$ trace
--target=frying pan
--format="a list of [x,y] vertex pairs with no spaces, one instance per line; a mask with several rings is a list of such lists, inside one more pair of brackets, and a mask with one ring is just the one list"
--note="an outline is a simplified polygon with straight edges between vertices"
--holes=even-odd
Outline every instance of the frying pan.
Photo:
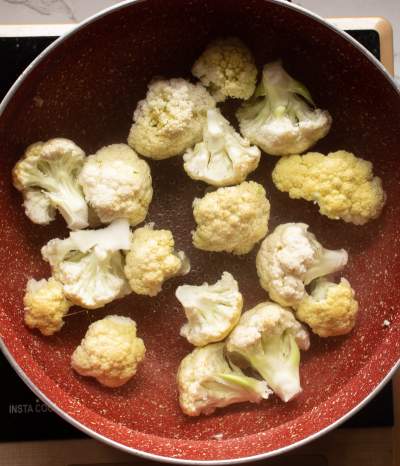
[[[372,56],[348,36],[304,9],[274,0],[139,0],[122,3],[92,18],[50,46],[23,74],[7,95],[0,108],[0,271],[0,316],[1,348],[17,372],[35,393],[66,420],[93,437],[127,452],[172,463],[233,463],[272,456],[308,442],[338,425],[366,403],[395,372],[400,354],[399,300],[400,194],[400,96],[387,73]],[[302,354],[301,378],[304,391],[295,401],[285,404],[273,398],[259,405],[243,404],[224,409],[211,416],[193,419],[184,416],[178,408],[175,375],[180,360],[192,349],[178,333],[184,317],[173,292],[180,283],[214,282],[227,269],[238,279],[247,309],[268,298],[258,283],[255,268],[255,251],[243,257],[199,251],[191,246],[190,232],[194,227],[190,203],[204,193],[205,185],[189,179],[183,171],[180,156],[160,162],[150,161],[155,192],[148,220],[173,231],[178,248],[187,251],[193,265],[190,275],[168,281],[156,299],[132,295],[101,310],[71,315],[60,333],[49,339],[24,328],[22,299],[27,278],[49,276],[49,268],[40,258],[40,247],[53,237],[66,237],[66,227],[60,219],[46,228],[31,224],[22,212],[20,195],[12,188],[10,171],[26,146],[33,142],[59,136],[71,138],[89,154],[106,144],[126,141],[135,103],[145,95],[147,85],[152,76],[189,77],[190,66],[211,39],[229,35],[240,36],[254,52],[258,66],[280,57],[288,71],[308,86],[318,106],[329,109],[334,119],[331,133],[314,148],[325,153],[343,148],[374,162],[374,172],[381,177],[389,200],[381,218],[364,226],[354,226],[322,217],[311,203],[291,200],[273,187],[270,174],[276,159],[265,155],[252,178],[265,186],[272,208],[270,229],[285,221],[306,221],[325,247],[348,249],[350,260],[344,274],[355,288],[361,308],[356,329],[347,337],[322,339],[312,336],[311,351]],[[69,366],[70,356],[92,322],[112,313],[132,316],[147,347],[146,360],[133,380],[119,389],[107,389],[74,373]]]

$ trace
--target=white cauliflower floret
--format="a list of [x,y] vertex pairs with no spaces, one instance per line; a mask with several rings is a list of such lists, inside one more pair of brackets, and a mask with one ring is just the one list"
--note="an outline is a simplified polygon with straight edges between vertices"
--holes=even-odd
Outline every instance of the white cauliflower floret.
[[97,230],[88,230],[73,232],[65,239],[52,239],[42,249],[42,256],[51,266],[53,276],[62,283],[65,295],[72,303],[87,309],[95,309],[103,306],[108,303],[129,293],[130,289],[123,271],[123,259],[120,250],[128,250],[130,246],[130,235],[129,224],[126,219],[116,220],[105,228]]
[[162,80],[158,79],[151,82],[145,99],[139,102],[134,113],[133,122],[128,139],[128,144],[140,154],[147,157],[159,160],[182,154],[188,148],[201,141],[203,126],[206,120],[207,109],[215,107],[215,101],[201,84],[194,85],[183,79]]
[[296,199],[300,198],[318,203],[321,214],[333,219],[340,219],[358,225],[362,225],[378,217],[383,209],[386,199],[386,195],[382,187],[382,182],[380,178],[373,175],[373,167],[371,162],[362,159],[349,152],[341,150],[325,155],[313,151],[302,156],[294,155],[280,159],[273,170],[272,177],[274,183],[280,191],[288,192],[290,197]]
[[127,218],[131,225],[137,225],[145,219],[153,193],[150,169],[147,163],[141,159],[137,155],[127,144],[114,144],[102,148],[93,155],[88,156],[79,177],[79,181],[82,186],[86,199],[103,223],[108,223],[118,218]]
[[15,187],[24,194],[24,205],[26,214],[34,223],[47,224],[55,218],[55,208],[61,213],[70,229],[79,229],[88,227],[88,207],[77,179],[85,160],[85,153],[73,142],[67,139],[57,138],[44,142],[38,142],[29,146],[26,150],[24,156],[18,161],[13,170],[13,182]]
[[191,178],[197,180],[201,180],[211,185],[218,186],[226,186],[238,184],[245,180],[248,175],[257,168],[260,158],[261,151],[255,146],[250,146],[249,141],[241,137],[230,124],[222,115],[219,109],[210,109],[207,113],[207,122],[204,127],[203,132],[203,141],[197,144],[193,149],[191,147],[184,155],[184,169]]
[[253,97],[249,102],[244,103],[237,113],[241,132],[250,142],[257,145],[268,154],[277,156],[301,153],[305,151],[326,135],[329,131],[332,119],[328,111],[310,107],[313,103],[311,95],[304,85],[290,77],[283,68],[280,62],[274,62],[264,66],[262,80]]
[[250,51],[239,38],[231,37],[222,39],[218,39],[209,44],[204,52],[197,60],[192,68],[192,74],[200,80],[204,86],[208,87],[216,101],[223,101],[228,97],[243,99],[249,99],[253,94],[256,86],[257,70],[253,57]]
[[298,395],[301,391],[299,368],[300,364],[300,349],[307,350],[310,344],[308,333],[296,319],[290,311],[272,302],[263,302],[243,314],[238,324],[227,339],[226,349],[230,358],[245,368],[249,365],[261,375],[276,395],[286,402]]
[[125,274],[129,281],[130,286],[135,293],[143,295],[154,296],[161,291],[163,283],[170,278],[179,275],[186,275],[190,270],[190,263],[183,251],[175,252],[173,234],[168,230],[154,230],[152,223],[136,230],[133,234],[130,249],[126,256]]
[[214,343],[194,350],[182,360],[178,370],[177,378],[179,393],[179,400],[182,411],[189,416],[198,416],[202,414],[208,415],[213,413],[216,409],[236,403],[248,401],[258,403],[263,399],[267,399],[271,393],[265,382],[247,376],[237,367],[226,360],[224,356],[224,343]]
[[71,358],[71,365],[73,369],[83,376],[95,377],[101,384],[113,388],[121,386],[126,383],[136,374],[139,363],[144,359],[145,353],[145,346],[142,339],[136,336],[136,324],[131,318],[115,315],[110,315],[91,324],[80,344],[75,350]]
[[308,231],[308,225],[301,223],[286,223],[278,226],[262,243],[256,259],[257,272],[259,277],[261,286],[268,292],[271,299],[284,306],[296,306],[303,298],[305,294],[305,286],[315,279],[339,271],[347,264],[348,256],[346,250],[330,250],[323,248],[314,235]]
[[313,283],[314,287],[310,295],[307,294],[298,305],[296,311],[296,315],[299,320],[309,325],[313,332],[322,337],[337,336],[349,333],[354,327],[358,310],[358,303],[354,296],[355,293],[350,284],[346,279],[342,278],[339,284],[334,283],[322,278]]
[[34,223],[42,225],[47,225],[55,219],[56,215],[56,209],[53,207],[49,198],[45,193],[39,190],[31,190],[23,192],[24,201],[23,204],[27,217]]
[[52,277],[47,280],[43,279],[38,281],[34,279],[30,279],[27,283],[26,292],[24,298],[24,307],[25,311],[24,318],[25,324],[30,328],[38,328],[42,334],[48,336],[52,335],[61,329],[64,324],[63,318],[68,312],[72,304],[65,297],[62,284]]
[[243,298],[239,290],[237,282],[231,274],[227,272],[223,272],[221,279],[211,286],[206,283],[199,286],[183,285],[178,287],[176,291],[176,296],[184,308],[188,322],[183,325],[180,332],[181,336],[185,337],[189,342],[195,346],[204,346],[210,343],[221,341],[226,337],[238,322],[241,314],[243,303]]
[[202,250],[219,252],[224,251],[239,255],[247,253],[267,234],[270,209],[270,204],[266,197],[265,189],[258,183],[251,181],[232,187],[220,188],[213,192],[207,193],[203,198],[193,200],[193,213],[198,228],[192,233],[194,246]]

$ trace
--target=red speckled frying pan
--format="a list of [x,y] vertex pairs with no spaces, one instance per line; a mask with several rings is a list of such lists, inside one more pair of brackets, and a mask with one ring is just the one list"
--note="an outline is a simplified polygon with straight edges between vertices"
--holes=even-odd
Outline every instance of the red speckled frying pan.
[[[118,448],[148,458],[176,462],[238,462],[275,455],[307,442],[337,425],[365,403],[392,376],[400,357],[400,286],[400,95],[386,72],[372,56],[350,38],[307,11],[273,0],[140,0],[121,4],[91,19],[50,46],[18,80],[0,107],[0,273],[0,328],[2,349],[24,381],[61,416],[88,434]],[[267,298],[256,277],[255,251],[243,257],[202,252],[191,247],[190,232],[194,226],[191,209],[192,200],[203,193],[206,185],[190,180],[183,171],[181,157],[151,164],[155,193],[148,219],[173,231],[179,249],[187,251],[194,269],[186,278],[170,280],[156,299],[131,295],[102,309],[69,317],[63,331],[49,339],[24,328],[22,299],[27,278],[49,276],[48,266],[41,260],[40,247],[51,238],[68,234],[62,220],[45,227],[33,225],[23,213],[20,194],[12,188],[10,171],[26,146],[35,141],[61,136],[73,139],[90,154],[107,144],[126,141],[135,103],[145,95],[147,82],[155,75],[171,77],[188,76],[191,64],[212,38],[229,35],[240,36],[254,52],[258,65],[280,57],[289,72],[308,86],[319,107],[329,109],[334,119],[330,134],[314,148],[323,152],[345,149],[373,162],[376,174],[382,177],[389,200],[381,218],[362,227],[322,218],[313,204],[289,199],[273,187],[270,174],[276,159],[266,155],[251,178],[265,185],[272,207],[271,229],[281,222],[305,221],[326,247],[347,249],[351,258],[344,274],[354,286],[361,306],[357,326],[349,337],[322,339],[313,336],[311,350],[303,355],[301,373],[304,392],[295,401],[285,404],[273,397],[260,405],[242,404],[218,411],[215,415],[193,419],[184,416],[178,407],[175,375],[180,360],[192,349],[178,333],[185,316],[173,295],[177,284],[214,282],[225,269],[231,272],[239,281],[246,309]],[[101,387],[96,381],[76,375],[69,367],[70,356],[91,323],[112,312],[133,317],[149,351],[136,377],[124,387],[112,390]]]

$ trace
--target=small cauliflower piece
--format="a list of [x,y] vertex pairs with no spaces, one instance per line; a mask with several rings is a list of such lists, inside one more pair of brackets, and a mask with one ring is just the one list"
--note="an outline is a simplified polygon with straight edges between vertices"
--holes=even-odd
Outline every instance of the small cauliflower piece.
[[183,79],[164,80],[158,79],[151,82],[145,99],[139,102],[133,116],[134,121],[128,137],[128,144],[140,154],[153,159],[159,160],[182,154],[188,148],[201,141],[203,126],[206,120],[207,109],[215,107],[215,101],[201,84],[194,85]]
[[317,334],[321,337],[326,337],[343,335],[349,333],[354,327],[358,310],[358,303],[354,296],[355,293],[350,284],[346,279],[342,278],[339,284],[333,283],[323,278],[316,280],[311,295],[306,294],[297,307],[296,312],[296,317],[301,321],[309,325],[313,332]]
[[192,234],[194,246],[202,250],[219,252],[223,251],[239,255],[249,253],[256,243],[267,234],[270,209],[270,205],[263,187],[258,183],[251,181],[232,187],[220,188],[213,192],[208,193],[202,198],[193,200],[193,214],[198,227]]
[[52,277],[47,280],[43,279],[38,281],[34,279],[28,280],[24,300],[24,307],[25,311],[24,318],[25,324],[30,328],[38,328],[42,334],[48,336],[52,335],[60,330],[64,324],[63,318],[68,312],[72,304],[65,297],[62,284]]
[[207,113],[207,122],[204,127],[203,134],[203,141],[199,143],[193,148],[188,149],[184,156],[184,168],[186,172],[192,179],[201,180],[213,186],[226,186],[238,184],[244,181],[249,174],[256,169],[259,163],[261,152],[256,146],[250,146],[249,141],[241,137],[230,124],[222,115],[219,109],[210,109]]
[[308,232],[308,225],[301,223],[289,223],[279,225],[262,243],[256,258],[257,271],[261,285],[269,294],[270,298],[283,306],[296,306],[305,296],[305,286],[315,279],[338,271],[344,268],[348,260],[348,254],[344,249],[338,250],[328,250],[323,247],[312,233]]
[[45,225],[55,219],[55,210],[59,211],[64,218],[68,226],[71,230],[86,228],[88,224],[88,208],[81,188],[77,180],[85,160],[85,153],[73,141],[62,138],[57,138],[44,142],[38,142],[29,146],[22,157],[15,166],[12,173],[14,187],[23,193],[25,212],[32,222]]
[[281,62],[277,61],[264,66],[261,82],[251,100],[244,103],[237,113],[241,132],[250,142],[257,145],[268,154],[278,156],[301,153],[308,149],[329,132],[332,120],[330,114],[326,111],[315,108],[310,94],[304,85],[292,78],[283,68]]
[[82,376],[87,376],[96,378],[102,385],[113,388],[119,387],[125,384],[136,374],[139,363],[144,359],[145,353],[145,346],[142,339],[137,336],[136,323],[131,318],[115,315],[110,315],[91,324],[80,344],[75,350],[71,358],[71,367]]
[[210,343],[221,341],[228,335],[240,319],[243,303],[243,297],[239,290],[237,282],[229,272],[223,272],[221,279],[212,285],[205,283],[199,286],[183,285],[178,287],[176,291],[176,297],[184,308],[188,322],[183,325],[180,332],[181,336],[185,337],[189,342],[195,346],[204,346]]
[[142,222],[146,217],[153,193],[150,169],[147,163],[138,157],[136,153],[126,144],[113,144],[102,148],[93,155],[88,156],[79,177],[79,181],[82,186],[86,199],[103,223],[109,223],[118,218],[127,218],[132,226]]
[[189,416],[197,416],[201,414],[210,415],[218,408],[245,401],[258,403],[263,399],[267,399],[271,393],[265,382],[247,376],[237,367],[226,360],[224,356],[224,343],[214,343],[194,350],[182,360],[178,370],[177,378],[179,393],[179,400],[182,411]]
[[125,274],[129,281],[130,286],[135,293],[142,295],[155,296],[162,290],[162,286],[165,281],[172,277],[189,273],[190,269],[190,262],[183,251],[175,252],[174,247],[175,243],[171,231],[167,230],[154,230],[152,223],[136,230],[133,234],[130,249],[126,256]]
[[192,74],[200,80],[204,86],[206,86],[217,102],[223,101],[228,97],[248,100],[253,94],[255,89],[257,76],[257,69],[255,65],[254,59],[250,51],[240,39],[233,37],[223,38],[211,42],[192,67]]
[[300,349],[307,350],[310,344],[308,333],[302,325],[298,322],[290,311],[272,302],[263,302],[243,314],[239,322],[226,341],[226,349],[230,358],[242,366],[250,366],[258,372],[277,396],[285,402],[291,400],[301,392],[299,369],[300,361]]
[[292,199],[303,199],[316,202],[319,206],[319,213],[333,219],[340,219],[356,225],[362,225],[378,217],[383,209],[386,199],[386,195],[382,187],[381,179],[373,174],[373,166],[371,162],[362,159],[349,152],[341,150],[325,155],[311,152],[302,156],[294,155],[280,159],[273,170],[272,177],[274,183],[280,191],[287,192]]
[[42,249],[42,256],[51,266],[53,276],[62,283],[65,296],[73,303],[87,309],[94,309],[102,307],[106,304],[131,292],[123,271],[123,258],[120,251],[130,249],[130,235],[129,222],[125,219],[114,220],[110,225],[103,229],[72,232],[67,239],[51,239]]

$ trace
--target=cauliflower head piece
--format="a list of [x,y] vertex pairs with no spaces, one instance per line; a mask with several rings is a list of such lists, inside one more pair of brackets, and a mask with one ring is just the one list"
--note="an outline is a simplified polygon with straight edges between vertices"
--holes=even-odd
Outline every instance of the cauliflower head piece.
[[147,163],[138,157],[136,153],[126,144],[113,144],[102,148],[96,154],[88,156],[79,176],[79,181],[82,186],[86,199],[103,223],[109,223],[118,218],[127,218],[132,226],[142,222],[146,217],[153,193],[150,169]]
[[213,192],[208,193],[202,198],[193,200],[193,214],[198,227],[192,234],[194,246],[202,250],[218,252],[224,251],[238,255],[245,254],[251,251],[255,244],[267,234],[270,209],[270,205],[263,187],[258,183],[251,181],[236,186],[220,188]]
[[140,154],[147,157],[158,160],[178,155],[201,140],[203,126],[206,120],[207,109],[215,107],[215,101],[201,84],[194,85],[183,79],[162,80],[158,79],[151,82],[145,99],[139,102],[133,116],[134,121],[128,137],[128,144]]
[[362,159],[349,152],[341,150],[325,155],[311,152],[302,156],[294,155],[280,159],[273,170],[272,177],[274,183],[280,191],[287,192],[292,199],[303,199],[315,202],[319,205],[319,213],[333,219],[339,219],[358,225],[362,225],[378,217],[383,209],[386,199],[380,178],[373,175],[373,166],[371,162]]
[[275,394],[285,402],[291,400],[301,392],[299,368],[300,362],[300,349],[307,350],[310,344],[308,333],[302,325],[298,322],[290,311],[272,302],[263,302],[243,314],[238,324],[229,336],[226,342],[226,348],[229,358],[243,367],[250,366],[260,374]]
[[192,74],[200,80],[202,84],[208,88],[210,92],[217,102],[223,101],[228,97],[248,100],[253,94],[255,89],[257,76],[257,69],[255,65],[254,59],[250,51],[240,39],[233,37],[229,37],[216,40],[209,44],[206,49],[193,65],[192,70]]
[[52,335],[60,330],[64,324],[63,318],[68,312],[72,304],[67,300],[64,293],[62,284],[52,277],[47,280],[43,279],[38,281],[34,279],[28,280],[24,299],[24,307],[25,311],[24,318],[25,323],[30,329],[38,328],[42,334],[48,336]]
[[183,325],[180,332],[181,336],[185,337],[189,342],[195,346],[204,346],[210,343],[221,341],[228,335],[240,319],[243,303],[243,297],[239,290],[238,283],[229,272],[223,272],[221,279],[212,285],[205,283],[199,286],[185,285],[179,286],[176,291],[176,297],[184,308],[188,322]]
[[197,144],[193,149],[190,147],[184,155],[184,168],[186,172],[192,179],[201,180],[211,185],[218,186],[226,186],[238,184],[244,181],[249,174],[256,169],[259,163],[261,153],[258,147],[250,145],[249,141],[240,136],[223,116],[219,109],[210,109],[207,113],[207,121],[203,130],[203,141]]
[[355,326],[358,309],[358,303],[354,296],[356,295],[349,282],[343,277],[338,285],[323,278],[322,278],[313,283],[314,287],[310,295],[306,294],[299,304],[296,310],[296,317],[301,321],[309,325],[313,332],[317,334],[321,337],[326,337],[344,335],[350,332]]
[[71,359],[71,367],[82,376],[87,376],[96,378],[102,385],[113,388],[119,387],[125,384],[136,374],[138,366],[145,356],[145,346],[143,340],[137,336],[137,329],[135,321],[127,317],[115,315],[110,315],[91,324],[80,344],[73,353]]
[[224,358],[224,343],[214,343],[194,350],[182,360],[178,370],[177,378],[179,393],[179,401],[182,411],[189,416],[198,416],[202,414],[208,415],[213,413],[216,409],[236,403],[247,402],[259,403],[262,399],[267,399],[271,393],[265,382],[247,376],[236,366]]
[[295,307],[305,296],[305,286],[315,279],[342,270],[347,263],[348,255],[344,249],[338,250],[328,250],[323,247],[312,233],[308,231],[308,225],[301,223],[286,223],[278,226],[262,243],[256,258],[256,266],[261,285],[269,294],[270,298],[283,306]]
[[94,309],[102,307],[106,304],[131,292],[123,271],[123,258],[120,250],[128,250],[130,246],[130,237],[129,222],[125,219],[118,219],[105,228],[97,230],[88,230],[73,232],[65,239],[51,239],[42,249],[42,256],[51,266],[53,276],[62,284],[65,295],[72,303],[87,309]]
[[23,193],[25,212],[32,222],[44,225],[55,219],[55,209],[63,216],[69,228],[74,230],[88,227],[88,207],[77,179],[85,160],[85,153],[73,141],[62,138],[56,138],[43,142],[38,142],[29,146],[26,150],[23,157],[19,160],[13,169],[13,183],[16,189]]
[[189,273],[190,269],[190,262],[183,251],[175,252],[174,247],[175,243],[171,231],[167,230],[153,230],[153,224],[150,224],[138,229],[133,233],[130,248],[126,256],[125,274],[129,281],[130,286],[133,291],[138,294],[151,296],[155,296],[162,290],[162,286],[165,281],[172,277]]
[[257,145],[267,154],[279,156],[300,153],[305,151],[326,135],[330,130],[332,119],[328,112],[314,107],[312,98],[305,86],[291,77],[283,68],[281,62],[277,61],[264,66],[262,80],[253,97],[249,102],[244,103],[237,113],[241,132],[250,142]]

